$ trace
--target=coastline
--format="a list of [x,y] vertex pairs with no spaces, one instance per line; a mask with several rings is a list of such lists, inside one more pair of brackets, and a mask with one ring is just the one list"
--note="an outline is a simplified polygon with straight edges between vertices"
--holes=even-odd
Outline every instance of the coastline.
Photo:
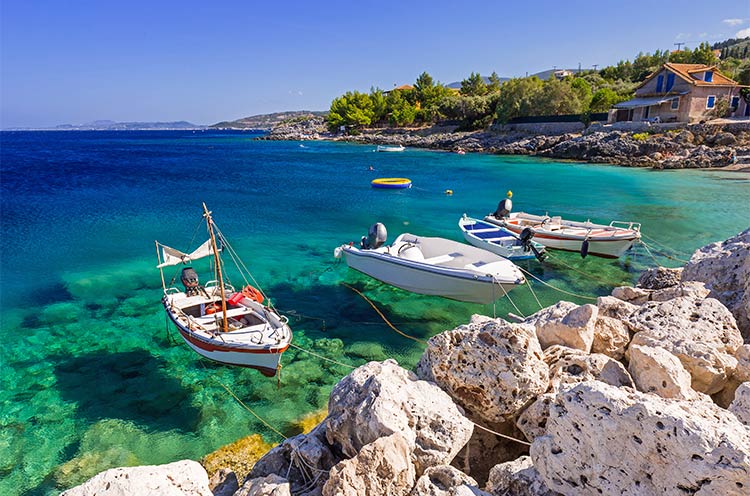
[[466,152],[506,155],[525,155],[564,160],[629,167],[650,167],[654,169],[672,169],[695,168],[750,172],[750,121],[746,120],[711,122],[702,124],[662,125],[641,124],[627,128],[615,125],[607,126],[595,123],[585,129],[568,132],[560,127],[527,126],[522,129],[512,126],[493,125],[486,130],[470,131],[457,131],[456,126],[438,125],[420,128],[369,128],[345,135],[328,132],[324,118],[318,116],[309,119],[284,122],[272,128],[268,135],[258,138],[262,140],[323,140],[378,145],[401,145],[408,147],[454,152],[461,149]]

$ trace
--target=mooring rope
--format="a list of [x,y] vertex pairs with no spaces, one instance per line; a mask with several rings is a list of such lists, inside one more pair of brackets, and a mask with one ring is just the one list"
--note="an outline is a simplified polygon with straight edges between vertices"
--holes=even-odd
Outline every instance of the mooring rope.
[[298,350],[316,357],[326,361],[352,369],[356,369],[357,367],[331,359],[306,349],[298,346],[290,342],[290,346]]
[[360,291],[352,286],[342,282],[343,285],[360,295],[365,301],[367,301],[389,327],[402,336],[415,341],[423,344],[427,344],[427,341],[407,334],[395,327],[387,318],[377,307],[371,300]]
[[[689,257],[691,256],[691,254],[680,251],[670,247],[645,234],[645,233],[641,232],[641,236],[649,240],[653,243],[657,245],[678,255]],[[686,262],[688,261],[681,260],[675,257],[673,257],[677,260]]]
[[597,301],[597,297],[594,297],[573,293],[554,286],[546,282],[519,266],[518,268],[524,273],[529,276],[546,286],[552,289],[560,292],[566,294],[580,298],[585,299]]
[[[666,253],[662,253],[661,256],[668,259],[673,260],[687,264],[690,260],[684,260]],[[648,244],[643,240],[639,240],[640,244],[644,247],[649,254],[657,265],[660,265],[658,261],[648,248]],[[653,247],[654,251],[657,250]]]
[[585,277],[599,282],[608,286],[612,284],[610,282],[583,271],[565,262],[560,258],[556,255],[554,256],[547,252],[547,257],[551,259],[569,269]]
[[539,306],[540,310],[544,308],[541,303],[533,289],[530,281],[527,280],[527,285],[530,290],[531,293]]
[[500,437],[509,440],[528,446],[531,446],[531,443],[515,438],[511,436],[500,433],[480,425],[470,420],[469,420],[474,426]]
[[[520,310],[510,297],[508,293],[503,286],[500,281],[498,281],[493,275],[493,287],[496,282],[500,288],[501,288],[503,292],[505,297],[506,297],[513,307],[519,314],[521,317],[525,318],[525,316]],[[494,311],[494,304],[493,306],[493,313]]]

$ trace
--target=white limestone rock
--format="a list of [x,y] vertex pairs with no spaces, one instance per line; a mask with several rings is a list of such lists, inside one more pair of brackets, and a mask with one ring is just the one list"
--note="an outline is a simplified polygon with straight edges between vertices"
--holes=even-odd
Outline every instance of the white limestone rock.
[[480,490],[477,483],[472,477],[449,465],[439,465],[427,469],[424,474],[420,477],[411,493],[411,496],[491,496]]
[[[301,434],[288,439],[271,450],[256,462],[246,480],[262,478],[274,474],[285,478],[290,484],[290,491],[295,494],[319,493],[327,479],[327,473],[340,459],[327,443],[325,423],[321,423],[307,434]],[[311,471],[321,475],[314,484],[310,484],[309,475]]]
[[415,468],[411,460],[411,448],[402,433],[396,432],[388,436],[381,437],[369,444],[363,446],[359,453],[352,458],[342,461],[332,468],[322,491],[322,496],[404,496],[410,493],[416,481]]
[[487,485],[484,489],[494,496],[556,496],[560,493],[553,491],[548,488],[543,478],[534,467],[530,456],[523,456],[515,460],[496,465],[491,471]]
[[713,243],[701,248],[694,253],[684,269],[681,277],[682,281],[703,281],[711,292],[709,296],[720,301],[731,311],[744,338],[750,342],[750,228],[741,233],[722,242]]
[[353,457],[366,445],[382,437],[399,431],[413,448],[412,456],[419,477],[429,466],[448,464],[471,437],[473,425],[448,395],[433,383],[421,380],[414,374],[402,368],[392,359],[384,362],[371,362],[356,369],[340,381],[331,392],[328,408],[329,414],[325,422],[327,439],[330,444],[335,445],[348,457]]
[[628,286],[615,287],[611,293],[613,297],[635,305],[641,305],[649,301],[651,293],[652,291],[641,288],[636,288]]
[[157,494],[161,496],[212,496],[206,471],[199,463],[191,460],[183,460],[168,464],[155,466],[144,466],[113,468],[100,473],[83,484],[63,492],[61,496],[94,496],[98,495],[115,496],[126,496],[152,494]]
[[664,398],[672,398],[685,400],[700,399],[699,394],[691,388],[691,377],[678,358],[662,348],[631,345],[628,350],[629,356],[629,362],[628,369],[639,391],[656,394]]
[[692,377],[692,389],[711,395],[721,390],[737,365],[737,359],[732,356],[737,348],[742,344],[742,338],[737,328],[732,314],[718,301],[714,299],[697,300],[687,297],[680,297],[662,302],[650,302],[645,304],[628,319],[629,326],[636,331],[630,346],[637,345],[663,348],[679,358]]
[[551,407],[545,435],[535,439],[531,448],[531,456],[535,467],[543,477],[548,487],[565,495],[638,494],[662,494],[671,495],[698,494],[745,495],[750,487],[750,429],[745,428],[734,415],[709,402],[691,402],[665,399],[624,388],[616,388],[597,381],[589,381],[560,392]]
[[638,310],[639,306],[620,299],[613,296],[602,296],[597,298],[598,316],[601,317],[608,317],[618,320],[625,321],[634,313]]
[[565,384],[573,384],[593,380],[598,380],[617,387],[633,387],[633,381],[623,365],[619,362],[605,355],[596,353],[589,354],[582,351],[558,345],[547,348],[544,352],[544,360],[549,365],[550,383],[549,392],[555,391]]
[[501,422],[512,417],[526,404],[539,394],[546,392],[548,381],[548,368],[542,358],[542,353],[533,326],[521,324],[512,324],[500,319],[473,319],[471,323],[432,337],[417,366],[417,374],[426,380],[435,382],[475,419],[480,419],[490,423]]
[[750,382],[744,382],[736,389],[734,399],[728,409],[737,417],[740,422],[749,427],[750,427]]
[[275,474],[271,474],[265,477],[246,480],[243,485],[233,496],[291,496],[290,484],[287,480],[280,476]]
[[614,359],[619,360],[623,358],[626,349],[630,341],[630,333],[627,324],[620,320],[613,318],[600,315],[597,319],[594,328],[594,336],[591,349],[592,353],[600,353],[608,356]]
[[671,287],[679,284],[683,268],[675,268],[655,267],[646,270],[641,274],[637,282],[636,286],[645,289],[658,290]]
[[516,422],[517,427],[521,430],[528,441],[532,441],[536,438],[545,434],[547,420],[549,416],[549,407],[556,397],[557,391],[550,393],[546,393],[538,397],[536,401],[523,411]]
[[680,297],[689,297],[697,299],[705,299],[710,293],[703,282],[695,281],[689,281],[685,282],[682,282],[676,286],[654,291],[650,294],[650,301],[665,301]]
[[737,348],[734,355],[738,362],[736,369],[735,369],[733,377],[739,381],[742,382],[750,381],[750,344],[745,344]]
[[544,349],[556,344],[589,352],[591,348],[594,336],[594,328],[598,313],[598,307],[589,304],[580,306],[566,301],[561,301],[556,304],[541,310],[525,319],[524,323],[535,326],[540,345]]

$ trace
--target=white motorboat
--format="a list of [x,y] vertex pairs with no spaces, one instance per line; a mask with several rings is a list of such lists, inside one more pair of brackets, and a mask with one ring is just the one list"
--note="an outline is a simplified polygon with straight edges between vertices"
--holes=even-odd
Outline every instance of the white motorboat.
[[640,223],[632,222],[612,221],[609,225],[597,224],[588,221],[584,222],[565,220],[558,216],[542,216],[519,212],[503,215],[491,214],[484,217],[484,221],[504,228],[520,236],[525,229],[529,229],[533,236],[534,240],[548,248],[579,252],[584,257],[589,254],[607,258],[619,258],[640,239]]
[[544,246],[531,240],[531,236],[524,238],[496,225],[469,217],[464,214],[458,223],[465,240],[472,245],[492,252],[510,260],[525,260],[542,257],[545,250]]
[[[162,302],[167,315],[190,348],[206,358],[225,364],[256,369],[267,376],[276,375],[281,355],[291,345],[292,333],[286,317],[281,315],[272,306],[263,304],[264,296],[262,292],[247,284],[240,290],[235,290],[225,272],[218,244],[230,253],[232,261],[240,260],[220,231],[215,227],[210,213],[204,204],[204,215],[208,229],[209,239],[194,251],[185,253],[156,242],[163,289]],[[200,286],[197,273],[192,266],[183,267],[180,277],[185,290],[165,284],[164,268],[188,263],[211,256],[215,278]],[[237,270],[246,283],[248,274],[244,264],[238,263]]]
[[402,145],[379,145],[375,148],[377,152],[401,152],[405,150],[405,147]]
[[363,238],[359,248],[351,244],[338,246],[333,253],[337,258],[344,257],[349,267],[364,273],[374,278],[405,290],[421,294],[434,295],[461,301],[488,304],[502,297],[517,286],[524,283],[525,279],[520,269],[508,260],[485,250],[443,238],[418,236],[407,233],[400,234],[391,245],[385,245],[385,228],[379,223],[372,227],[367,238]]

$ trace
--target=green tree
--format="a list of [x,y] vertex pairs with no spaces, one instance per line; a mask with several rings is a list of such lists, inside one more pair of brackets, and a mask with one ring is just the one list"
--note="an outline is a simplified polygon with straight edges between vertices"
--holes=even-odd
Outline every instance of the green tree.
[[610,88],[602,88],[593,94],[589,107],[591,112],[605,112],[610,110],[613,105],[626,99],[621,96]]
[[495,93],[500,91],[501,83],[500,77],[498,75],[494,70],[489,77],[489,82],[487,86],[488,93]]
[[370,97],[372,104],[373,112],[372,123],[381,122],[385,120],[387,116],[387,105],[386,98],[381,89],[374,87],[372,87],[370,91]]
[[328,116],[328,124],[331,129],[337,130],[343,125],[348,126],[359,127],[371,125],[373,116],[373,104],[369,95],[355,91],[346,93],[342,96],[334,99],[331,105]]
[[540,92],[536,93],[532,101],[534,108],[538,115],[555,115],[576,114],[580,113],[583,109],[582,105],[576,93],[570,85],[563,81],[560,81],[555,78],[551,78],[545,81]]
[[498,98],[496,115],[498,120],[503,123],[506,123],[512,119],[518,117],[532,115],[534,107],[534,100],[537,94],[542,91],[543,83],[536,75],[531,77],[510,79],[503,84]]
[[710,65],[714,65],[719,62],[717,58],[713,51],[713,50],[707,42],[703,42],[695,49],[693,51],[690,58],[690,62],[692,63]]
[[576,95],[581,105],[582,110],[588,109],[592,98],[592,87],[585,79],[576,77],[570,81],[570,86]]
[[414,85],[417,96],[420,101],[423,101],[423,98],[426,92],[429,92],[435,85],[433,79],[427,72],[422,72],[418,77]]
[[403,126],[411,124],[414,122],[417,112],[417,108],[405,98],[403,92],[398,90],[389,92],[387,99],[387,105],[389,112],[389,120],[392,125],[397,126]]
[[469,77],[461,82],[461,86],[460,93],[465,96],[482,96],[487,94],[488,90],[487,86],[480,74],[472,72]]
[[750,60],[745,60],[737,69],[736,78],[735,80],[740,84],[745,86],[750,85]]

